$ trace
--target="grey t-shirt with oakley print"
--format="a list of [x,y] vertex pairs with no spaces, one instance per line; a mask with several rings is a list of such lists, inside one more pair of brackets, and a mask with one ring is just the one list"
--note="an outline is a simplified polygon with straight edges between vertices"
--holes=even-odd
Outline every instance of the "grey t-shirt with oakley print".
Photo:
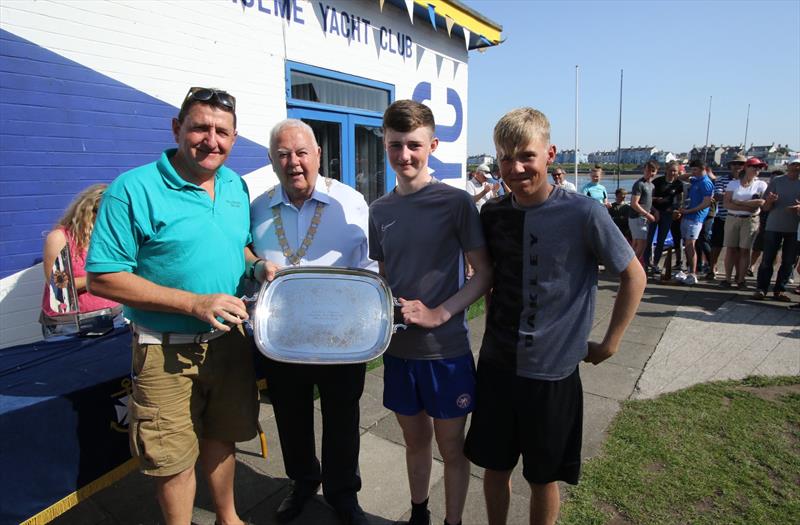
[[[403,196],[394,191],[383,196],[372,203],[369,210],[369,258],[383,263],[386,278],[395,298],[421,301],[430,308],[436,307],[457,292],[464,283],[463,253],[483,247],[485,243],[478,214],[471,197],[466,191],[441,183],[432,183],[412,194]],[[406,359],[436,359],[457,357],[470,352],[467,329],[463,312],[437,328],[428,329],[413,325],[394,334],[387,352],[393,356]]]
[[520,376],[540,380],[559,380],[571,374],[587,353],[587,342],[593,322],[598,275],[598,264],[602,259],[607,270],[614,274],[620,274],[633,261],[634,253],[604,207],[595,201],[556,187],[545,202],[533,207],[519,207],[510,195],[485,204],[480,215],[494,272],[492,289],[487,314],[487,322],[479,359]]

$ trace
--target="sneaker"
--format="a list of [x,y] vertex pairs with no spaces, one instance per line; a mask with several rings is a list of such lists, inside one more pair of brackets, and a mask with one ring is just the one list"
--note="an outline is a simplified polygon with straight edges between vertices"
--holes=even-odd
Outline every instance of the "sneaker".
[[687,275],[682,269],[675,274],[674,279],[676,281],[682,283],[686,280],[687,276]]
[[732,287],[732,283],[728,280],[726,279],[719,282],[720,285],[721,286],[719,287],[728,289]]
[[715,272],[708,272],[704,277],[705,280],[709,281],[713,281],[716,279],[716,275]]
[[752,296],[752,299],[757,300],[763,300],[767,297],[765,292],[761,290],[757,290]]
[[737,285],[736,285],[739,290],[746,290],[748,287],[747,283],[744,281],[740,281],[742,282],[738,282]]
[[694,274],[690,274],[685,278],[686,279],[682,282],[687,285],[694,285],[698,282],[697,278]]

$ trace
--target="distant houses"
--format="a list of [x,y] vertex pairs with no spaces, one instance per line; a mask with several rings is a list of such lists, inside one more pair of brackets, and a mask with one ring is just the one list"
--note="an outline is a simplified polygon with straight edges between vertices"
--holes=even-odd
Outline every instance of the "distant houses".
[[[642,165],[652,158],[660,152],[655,146],[638,146],[636,147],[623,148],[619,150],[619,162],[622,164],[629,164]],[[588,162],[598,164],[610,164],[617,163],[617,150],[611,151],[599,151],[588,154]],[[674,157],[673,153],[668,154]]]
[[[800,152],[793,151],[786,145],[774,144],[758,146],[751,144],[750,148],[746,150],[740,145],[734,146],[717,145],[701,146],[695,146],[687,153],[676,153],[659,149],[654,146],[640,146],[619,149],[619,163],[623,164],[641,166],[649,160],[653,159],[663,165],[674,160],[684,165],[693,160],[705,161],[710,167],[724,167],[736,156],[742,154],[748,157],[758,157],[769,165],[770,169],[784,165],[794,158],[800,157]],[[616,164],[618,160],[618,153],[616,149],[606,151],[597,151],[586,154],[578,151],[578,164]],[[555,164],[575,164],[575,149],[570,149],[556,152]],[[483,154],[468,157],[468,165],[473,167],[482,164],[494,165],[495,161],[494,157]]]
[[493,156],[485,154],[478,154],[480,155],[469,156],[467,159],[467,165],[476,167],[485,164],[491,166],[495,164],[495,159]]
[[[570,150],[557,151],[555,160],[556,164],[575,164],[575,150],[574,149]],[[579,151],[578,152],[578,164],[590,162],[587,155]]]

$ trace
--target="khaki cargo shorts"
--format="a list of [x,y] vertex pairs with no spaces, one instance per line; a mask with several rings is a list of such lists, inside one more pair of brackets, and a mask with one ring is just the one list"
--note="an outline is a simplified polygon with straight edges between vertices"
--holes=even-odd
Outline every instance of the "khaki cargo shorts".
[[225,335],[206,343],[170,344],[140,344],[134,334],[132,356],[133,390],[129,403],[129,441],[132,455],[138,458],[141,472],[155,476],[170,476],[181,472],[193,466],[199,455],[199,438],[233,442],[250,440],[256,435],[259,406],[253,360],[252,341],[240,327]]
[[724,239],[723,243],[724,247],[737,248],[750,250],[752,248],[754,241],[759,229],[759,215],[749,216],[738,216],[728,213],[725,223],[724,232]]

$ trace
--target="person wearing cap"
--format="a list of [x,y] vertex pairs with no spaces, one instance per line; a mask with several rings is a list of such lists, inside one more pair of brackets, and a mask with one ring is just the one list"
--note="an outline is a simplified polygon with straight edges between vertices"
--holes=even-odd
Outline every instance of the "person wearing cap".
[[767,296],[773,272],[773,266],[778,251],[782,245],[781,263],[773,287],[773,299],[783,302],[791,302],[785,291],[798,251],[798,241],[796,233],[798,228],[798,216],[793,208],[800,199],[800,158],[795,158],[787,164],[787,175],[774,177],[767,186],[764,207],[769,213],[764,233],[764,250],[757,274],[757,290],[754,295],[754,299],[763,299]]
[[466,187],[466,191],[471,195],[479,212],[485,202],[496,196],[500,188],[500,183],[490,183],[486,177],[491,173],[491,168],[485,164],[481,164],[476,168],[467,181]]
[[559,166],[554,168],[552,174],[553,184],[557,187],[559,187],[571,192],[577,192],[577,189],[575,185],[567,180],[566,181],[564,169]]
[[204,470],[219,524],[241,524],[234,505],[233,483],[235,467],[234,442],[249,440],[257,435],[258,400],[253,363],[252,343],[241,325],[248,317],[243,301],[237,297],[245,270],[245,246],[250,242],[249,197],[246,183],[224,164],[236,140],[235,98],[221,89],[191,88],[171,126],[177,148],[164,151],[158,161],[124,172],[107,189],[100,205],[87,256],[88,287],[93,294],[125,304],[125,316],[132,321],[132,391],[129,401],[129,431],[131,451],[143,473],[155,477],[157,498],[167,524],[186,524],[191,522],[195,492],[195,464],[198,458]]
[[676,213],[676,218],[681,218],[681,233],[684,243],[688,273],[681,271],[675,277],[679,282],[689,285],[697,284],[697,278],[695,274],[698,264],[698,259],[695,244],[699,237],[711,203],[713,194],[713,184],[707,174],[705,163],[699,160],[694,160],[689,163],[690,172],[679,176],[680,180],[691,182],[684,202],[685,208]]
[[737,267],[737,288],[746,289],[745,273],[750,259],[750,251],[755,237],[759,228],[759,215],[760,209],[764,204],[764,193],[767,188],[767,182],[758,179],[759,172],[766,167],[765,163],[754,157],[745,161],[745,174],[739,179],[731,181],[726,187],[724,197],[724,205],[728,212],[725,224],[725,247],[727,248],[725,270],[725,282],[730,283],[733,266]]
[[[710,269],[705,279],[710,280],[716,279],[716,267],[724,244],[726,219],[729,212],[724,203],[725,192],[729,183],[739,179],[747,159],[743,154],[739,153],[726,164],[731,173],[718,175],[714,183],[714,200],[717,204],[717,212],[712,225]],[[726,257],[724,263],[724,269],[727,277],[719,285],[726,288],[731,286],[730,278],[734,267],[738,267],[735,260]],[[745,275],[739,275],[737,270],[737,282],[744,282]]]

